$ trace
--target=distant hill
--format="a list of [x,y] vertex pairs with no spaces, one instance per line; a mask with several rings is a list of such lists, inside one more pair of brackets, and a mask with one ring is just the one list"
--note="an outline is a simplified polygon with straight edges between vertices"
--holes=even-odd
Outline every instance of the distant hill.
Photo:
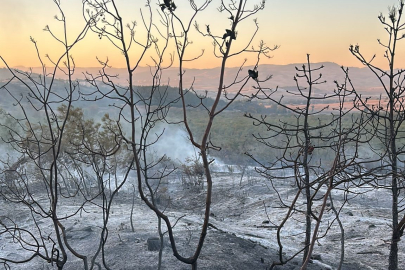
[[[302,62],[297,64],[281,65],[259,65],[259,80],[271,75],[271,80],[261,84],[262,87],[267,87],[273,89],[277,87],[281,90],[293,90],[297,88],[293,79],[297,72],[296,67],[302,68]],[[187,89],[193,86],[193,89],[201,95],[205,95],[206,90],[208,97],[214,97],[219,79],[219,68],[214,68],[210,69],[185,69],[185,75],[184,88]],[[341,85],[344,81],[344,73],[339,65],[329,62],[322,63],[311,63],[312,68],[324,66],[322,70],[314,72],[315,77],[322,73],[322,80],[328,81],[323,84],[314,85],[314,96],[321,96],[332,93],[336,87],[335,80]],[[366,68],[349,67],[349,71],[351,80],[359,93],[365,93],[369,96],[377,97],[383,90],[373,73]],[[169,89],[173,98],[178,92],[177,88],[178,84],[178,72],[177,68],[170,68],[163,71],[161,78],[161,85],[170,85]],[[90,87],[90,84],[83,81],[85,74],[89,74],[98,75],[100,69],[94,68],[76,68],[73,78],[80,81],[80,91],[83,93],[90,93],[95,89]],[[151,69],[148,67],[139,67],[134,74],[134,84],[139,87],[152,85],[151,74]],[[267,102],[262,103],[254,102],[251,104],[236,104],[228,109],[242,110],[265,113],[267,109],[270,109],[271,103]],[[104,100],[95,104],[91,104],[91,108],[83,101],[79,100],[75,106],[91,109],[92,112],[112,112],[110,101]],[[113,80],[118,84],[125,86],[128,80],[125,69],[121,68],[109,68],[108,73],[114,76]],[[225,85],[229,85],[233,81],[239,69],[235,67],[226,69],[226,74]],[[66,77],[60,70],[55,77],[59,79],[55,83],[56,89],[63,91],[67,84],[63,81]],[[0,101],[0,106],[6,109],[12,109],[12,105],[15,101],[4,95]],[[0,86],[11,76],[10,72],[4,68],[0,68]],[[25,91],[24,86],[18,83],[9,86],[13,93],[19,95]],[[244,93],[248,94],[255,91],[253,87],[256,83],[252,79],[245,87]],[[188,94],[188,101],[190,105],[194,106],[200,101],[194,96]],[[39,68],[32,68],[18,67],[18,69],[38,73],[43,71]],[[247,76],[247,70],[253,67],[244,67],[240,73],[240,77]],[[237,89],[232,87],[226,90],[231,94]],[[287,99],[286,102],[297,104],[298,101]],[[212,101],[208,99],[204,101],[208,106]],[[148,86],[141,91],[148,91]],[[37,73],[32,76],[38,78]],[[283,91],[279,91],[279,95],[283,94]],[[47,73],[54,70],[48,69]],[[301,86],[306,86],[304,81]],[[181,104],[173,104],[176,107]],[[221,102],[220,107],[224,105]]]
[[[298,62],[297,64],[281,65],[274,65],[268,64],[259,66],[259,80],[272,75],[272,79],[262,84],[262,87],[279,88],[295,86],[293,78],[297,71],[295,67],[301,68],[303,64]],[[190,88],[192,84],[194,89],[198,91],[204,90],[213,91],[218,87],[219,77],[219,68],[212,68],[210,69],[185,69],[185,79],[184,88]],[[374,95],[378,95],[382,90],[381,86],[373,73],[366,68],[349,67],[350,77],[354,85],[358,91]],[[324,84],[316,86],[322,93],[327,92],[331,92],[336,86],[334,82],[336,80],[340,83],[344,83],[344,74],[339,65],[335,63],[327,62],[322,63],[311,63],[313,69],[322,65],[325,67],[320,71],[315,72],[315,76],[322,72],[322,80],[328,81]],[[152,84],[151,75],[151,71],[149,67],[139,67],[134,74],[134,84],[144,86]],[[163,71],[161,79],[162,85],[178,86],[178,68],[170,68]],[[117,75],[116,82],[122,85],[127,83],[128,79],[124,68],[112,68],[107,71],[112,75]],[[77,68],[73,77],[76,79],[83,79],[85,73],[98,74],[99,68],[92,67],[90,68]],[[226,70],[225,77],[225,84],[228,85],[232,82],[239,69],[238,67],[231,67]],[[246,76],[248,72],[252,67],[246,66],[243,69],[239,76]],[[247,85],[247,91],[252,90],[254,84],[253,81]],[[33,72],[41,72],[41,68],[33,68]],[[229,88],[230,92],[235,91],[237,88]],[[62,74],[57,74],[57,77],[62,78]],[[22,66],[17,68],[24,69]],[[2,78],[0,71],[0,79]]]
[[[10,74],[8,70],[4,69],[0,69],[0,77],[1,75],[0,85],[2,98],[0,100],[0,108],[5,109],[6,111],[20,116],[21,112],[17,105],[17,100],[21,103],[31,116],[38,117],[41,113],[42,105],[32,97],[26,85],[30,86],[37,96],[42,96],[47,93],[42,86],[35,87],[34,84],[22,76],[24,84],[18,80],[14,80],[3,88],[6,82],[6,78],[10,78]],[[120,106],[121,101],[117,99],[100,98],[101,94],[97,92],[95,88],[85,81],[79,81],[79,86],[75,88],[73,95],[73,106],[83,108],[84,112],[95,117],[101,118],[106,112],[113,116],[117,114],[119,110],[115,110],[115,106]],[[170,104],[171,107],[182,107],[178,87],[162,86],[157,89],[153,98],[149,101],[151,86],[134,86],[137,93],[135,97],[139,100],[143,99],[147,102],[154,106]],[[185,101],[188,108],[196,108],[211,107],[215,99],[203,94],[196,95],[192,92],[185,89]],[[56,107],[60,105],[59,101],[63,98],[67,98],[69,86],[65,80],[57,79],[53,82],[52,89],[52,93],[49,97],[49,101]],[[253,113],[268,113],[270,109],[255,101],[251,102],[247,102],[244,100],[238,100],[227,109]],[[102,84],[99,89],[104,93],[110,92],[111,88]],[[219,100],[218,109],[223,108],[226,104],[224,100]],[[31,76],[35,81],[40,81],[38,73]],[[121,94],[129,95],[125,87],[121,89]],[[117,97],[114,92],[109,94],[110,97]],[[29,103],[33,104],[36,107],[35,111]],[[49,87],[50,83],[48,78],[46,86]],[[98,102],[91,102],[96,99]],[[141,103],[137,104],[142,107]]]

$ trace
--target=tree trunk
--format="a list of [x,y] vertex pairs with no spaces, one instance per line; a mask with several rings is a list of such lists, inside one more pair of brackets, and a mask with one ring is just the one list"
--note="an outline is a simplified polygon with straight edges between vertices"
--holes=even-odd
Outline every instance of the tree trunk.
[[395,175],[393,175],[392,182],[392,228],[393,226],[392,232],[392,236],[390,248],[389,261],[389,270],[398,270],[398,242],[400,239],[400,234],[398,228],[398,194],[397,179]]

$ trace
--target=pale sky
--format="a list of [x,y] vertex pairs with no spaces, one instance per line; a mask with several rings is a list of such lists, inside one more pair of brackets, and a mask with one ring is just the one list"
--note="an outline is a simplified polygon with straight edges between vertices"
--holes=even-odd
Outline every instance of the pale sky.
[[[375,53],[377,54],[376,63],[384,68],[383,50],[377,43],[377,39],[386,40],[387,36],[377,17],[380,12],[387,15],[388,7],[398,4],[398,0],[267,0],[265,9],[242,23],[239,29],[237,43],[240,47],[246,41],[240,37],[247,37],[253,25],[252,19],[257,17],[260,28],[258,36],[252,45],[257,45],[261,38],[270,46],[280,45],[280,48],[272,53],[273,59],[262,59],[261,64],[285,64],[305,62],[307,53],[311,54],[311,61],[316,62],[333,62],[347,66],[361,66],[348,50],[350,44],[358,44],[364,54],[370,57]],[[20,66],[35,67],[39,65],[34,47],[30,41],[30,35],[38,42],[41,57],[47,54],[55,58],[62,49],[43,29],[47,24],[58,33],[61,25],[53,18],[58,12],[53,0],[0,0],[0,55],[12,66]],[[123,56],[105,39],[99,40],[94,33],[90,33],[72,52],[77,65],[83,67],[98,67],[96,56],[102,59],[109,57],[112,67],[123,67]],[[220,65],[220,60],[213,58],[210,38],[202,38],[194,29],[191,38],[193,42],[189,56],[197,55],[201,49],[206,49],[205,55],[199,60],[188,65],[197,68],[212,68]],[[226,15],[218,12],[219,0],[213,0],[208,9],[199,15],[196,20],[204,31],[206,23],[210,25],[211,31],[220,36],[229,25]],[[82,14],[82,0],[60,0],[67,18],[69,37],[75,36],[85,24]],[[139,14],[139,8],[145,9],[145,0],[116,0],[117,4],[125,23],[137,21],[139,27],[137,33],[142,34],[142,26]],[[177,7],[176,14],[182,18],[189,18],[188,0],[175,0]],[[399,43],[397,63],[397,67],[405,67],[405,41]],[[229,61],[229,66],[237,66],[243,61],[242,57]],[[150,0],[154,10],[158,9],[158,0]],[[253,4],[261,0],[248,0]],[[143,64],[150,64],[150,57]],[[136,59],[136,50],[132,55]],[[200,4],[202,0],[195,0]],[[157,24],[159,17],[155,17]]]

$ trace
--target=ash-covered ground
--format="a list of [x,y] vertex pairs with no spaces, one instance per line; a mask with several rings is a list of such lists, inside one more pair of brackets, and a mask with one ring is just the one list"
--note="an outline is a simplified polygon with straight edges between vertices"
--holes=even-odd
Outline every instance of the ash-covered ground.
[[[278,246],[276,236],[276,227],[286,215],[287,209],[280,205],[279,196],[290,202],[297,191],[288,181],[281,182],[276,185],[279,194],[274,191],[269,181],[256,175],[240,179],[240,174],[223,174],[217,173],[214,179],[212,206],[209,231],[198,264],[198,269],[268,269],[272,261],[278,260]],[[344,226],[345,256],[343,269],[387,269],[390,237],[390,197],[388,191],[372,190],[362,195],[349,197],[340,213],[340,220]],[[106,262],[110,269],[157,269],[158,259],[158,251],[148,251],[147,239],[157,236],[157,216],[136,196],[132,217],[134,229],[132,232],[130,220],[132,201],[131,187],[119,193],[112,205],[111,213],[108,224],[108,238],[104,250]],[[161,186],[160,206],[170,217],[173,222],[180,219],[174,228],[176,243],[181,254],[185,256],[192,256],[200,233],[204,210],[205,192],[200,186],[183,186],[180,180],[174,179]],[[67,241],[79,252],[90,257],[95,253],[99,243],[102,223],[101,199],[93,204],[86,204],[84,208],[73,217],[61,221],[67,232]],[[337,269],[341,252],[341,231],[336,221],[329,227],[335,216],[328,205],[320,230],[320,235],[326,235],[317,241],[314,251],[314,259],[307,269]],[[283,254],[287,258],[303,247],[304,237],[304,214],[299,212],[300,208],[305,206],[301,195],[295,214],[286,224],[282,232]],[[0,210],[1,222],[8,222],[4,217],[9,217],[22,227],[36,232],[31,221],[30,212],[25,208],[18,209],[15,204],[2,200]],[[27,258],[29,254],[12,241],[11,237],[4,233],[0,238],[0,257],[19,259]],[[189,265],[179,262],[173,255],[167,235],[165,235],[162,263],[162,269],[192,269]],[[57,269],[57,267],[39,258],[36,258],[24,264],[10,264],[10,269]],[[68,200],[61,200],[59,218],[74,213],[78,206]],[[84,269],[82,262],[69,253],[69,259],[64,269]],[[42,220],[39,225],[42,229],[43,237],[54,236],[50,221]],[[299,269],[302,255],[298,256],[285,265],[273,269]],[[339,210],[344,200],[343,191],[333,191],[334,207]],[[405,265],[404,242],[399,241],[400,265]],[[315,214],[320,207],[314,204]],[[101,263],[99,255],[95,261]]]

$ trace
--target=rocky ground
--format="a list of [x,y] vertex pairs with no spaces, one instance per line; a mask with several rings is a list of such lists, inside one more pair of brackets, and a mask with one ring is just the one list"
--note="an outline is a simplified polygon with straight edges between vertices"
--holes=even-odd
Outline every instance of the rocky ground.
[[[241,183],[239,174],[230,175],[218,174],[215,176],[212,211],[210,219],[210,227],[202,253],[198,261],[198,269],[267,269],[273,260],[277,260],[276,225],[284,218],[287,209],[280,207],[277,195],[267,181],[257,176],[245,177]],[[390,207],[389,194],[382,190],[351,197],[341,210],[340,219],[344,227],[345,251],[345,263],[342,269],[387,269],[390,234]],[[148,251],[147,239],[157,236],[157,218],[142,202],[139,198],[135,198],[133,221],[134,233],[131,228],[130,217],[132,198],[129,192],[121,192],[113,205],[109,222],[109,236],[105,251],[106,263],[110,269],[157,269],[158,251]],[[204,194],[200,187],[190,186],[184,187],[176,179],[166,185],[165,193],[161,197],[160,203],[173,221],[181,217],[174,229],[179,251],[186,256],[190,256],[194,250],[202,221]],[[74,217],[62,221],[66,229],[68,241],[77,251],[87,255],[94,254],[98,245],[102,215],[97,204],[90,204]],[[318,241],[314,251],[314,259],[308,269],[336,269],[339,262],[341,234],[338,224],[334,221],[326,236]],[[304,216],[298,213],[286,225],[282,233],[285,256],[290,256],[302,247],[304,226],[301,220]],[[5,216],[10,217],[23,227],[31,228],[29,211],[22,209],[16,209],[15,205],[2,200],[0,212],[1,222],[7,222]],[[24,251],[11,241],[11,237],[4,234],[0,236],[0,257],[19,259],[26,258]],[[180,262],[173,256],[169,241],[166,236],[162,260],[163,269],[191,269],[191,267]],[[24,264],[10,265],[10,269],[56,269],[56,267],[38,258]],[[296,191],[285,181],[277,186],[281,197],[291,199]],[[329,210],[325,215],[320,231],[323,235],[334,218],[333,212]],[[70,254],[70,260],[64,269],[83,269],[83,264]],[[286,265],[274,269],[298,269],[301,257],[297,256]],[[62,202],[60,210],[67,215],[74,212],[76,206]],[[338,210],[343,201],[343,192],[334,192],[335,206]],[[404,242],[400,241],[400,257],[401,265],[405,265]],[[51,225],[44,220],[38,225],[51,235]],[[301,199],[299,205],[304,206]],[[96,261],[100,262],[100,255]]]

